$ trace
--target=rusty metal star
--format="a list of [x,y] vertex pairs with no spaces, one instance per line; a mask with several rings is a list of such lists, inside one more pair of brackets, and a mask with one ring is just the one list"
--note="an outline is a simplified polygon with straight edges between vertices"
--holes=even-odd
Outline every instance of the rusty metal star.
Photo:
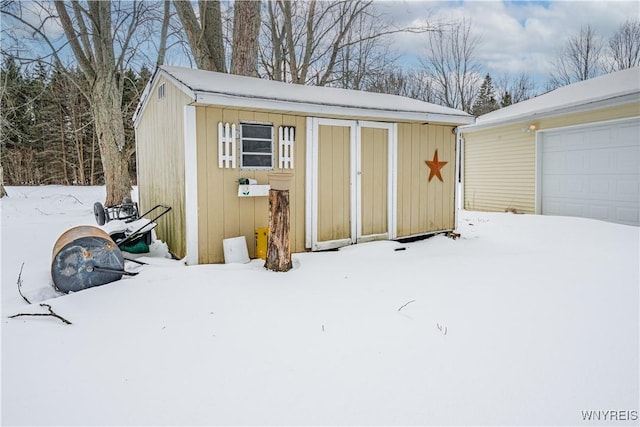
[[441,170],[448,162],[439,161],[438,156],[438,152],[436,148],[434,156],[432,161],[426,160],[425,162],[430,169],[430,172],[428,180],[430,182],[435,175],[443,183],[443,179],[441,174]]

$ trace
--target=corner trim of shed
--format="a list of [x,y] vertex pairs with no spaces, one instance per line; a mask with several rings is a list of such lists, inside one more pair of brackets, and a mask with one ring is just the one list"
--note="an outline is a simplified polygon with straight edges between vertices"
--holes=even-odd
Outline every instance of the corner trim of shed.
[[[198,190],[197,167],[185,167],[185,217],[186,253],[185,262],[189,265],[194,265],[199,263],[198,241],[198,211],[197,200]],[[196,106],[184,105],[184,150],[185,164],[197,165],[196,113]]]

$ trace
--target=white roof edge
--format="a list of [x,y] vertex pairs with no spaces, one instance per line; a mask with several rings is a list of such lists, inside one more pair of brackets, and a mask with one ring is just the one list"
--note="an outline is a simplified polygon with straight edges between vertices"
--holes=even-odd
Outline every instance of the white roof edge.
[[139,119],[140,115],[145,108],[149,97],[149,93],[158,73],[162,71],[158,68],[155,69],[151,77],[147,83],[140,97],[140,99],[132,117],[133,125],[134,123],[134,128],[137,127],[138,117]]
[[491,128],[529,120],[535,120],[549,117],[611,107],[640,101],[640,67],[633,67],[561,87],[546,93],[477,117],[475,124],[465,126],[460,130],[465,131]]
[[177,86],[197,104],[210,105],[227,105],[248,108],[259,108],[311,114],[360,116],[384,119],[391,121],[403,120],[458,125],[473,123],[475,118],[463,111],[406,97],[354,90],[300,85],[248,77],[188,68],[168,66],[159,66],[145,90],[134,116],[134,123],[138,121],[151,94],[149,92],[161,74]]
[[423,112],[399,111],[369,108],[360,108],[327,104],[260,98],[252,98],[243,96],[206,92],[195,92],[195,102],[204,105],[216,105],[246,108],[248,107],[287,112],[299,112],[313,115],[350,116],[358,116],[392,120],[400,120],[419,121],[428,123],[453,124],[459,125],[473,122],[474,118],[470,116],[460,116],[441,114],[432,114]]
[[596,101],[566,106],[541,112],[535,112],[525,113],[500,120],[468,124],[458,128],[460,132],[479,130],[508,125],[521,122],[543,119],[555,116],[582,112],[599,108],[605,108],[637,102],[638,102],[638,93],[632,93]]
[[137,126],[138,120],[142,112],[145,109],[148,102],[151,97],[150,94],[151,89],[155,84],[161,75],[168,79],[190,98],[192,98],[195,103],[196,95],[189,87],[160,67],[157,67],[144,89],[132,118],[135,127]]

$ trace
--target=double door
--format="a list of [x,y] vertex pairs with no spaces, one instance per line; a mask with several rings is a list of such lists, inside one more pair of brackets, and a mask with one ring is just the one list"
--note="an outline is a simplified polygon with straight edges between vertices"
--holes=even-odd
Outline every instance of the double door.
[[307,245],[313,250],[326,250],[365,241],[394,238],[395,190],[394,186],[396,147],[396,126],[390,123],[312,118],[311,123],[307,162],[307,214]]

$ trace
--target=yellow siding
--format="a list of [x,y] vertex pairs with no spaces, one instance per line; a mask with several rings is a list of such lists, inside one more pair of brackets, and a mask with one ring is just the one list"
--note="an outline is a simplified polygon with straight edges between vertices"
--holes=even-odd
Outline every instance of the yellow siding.
[[[305,178],[304,174],[305,152],[306,118],[267,112],[258,112],[203,106],[196,109],[198,173],[199,263],[215,263],[224,262],[222,241],[227,238],[245,236],[250,257],[255,257],[255,228],[268,227],[268,197],[238,197],[238,178],[252,178],[257,180],[259,184],[268,184],[268,172],[294,172],[293,188],[290,192],[291,237],[291,247],[293,252],[300,252],[305,250],[304,220],[305,216]],[[236,169],[218,167],[218,122],[240,125],[240,121],[273,123],[274,129],[274,149],[277,153],[278,131],[279,126],[295,126],[294,170],[281,170],[277,168],[277,154],[274,159],[276,168],[272,171],[262,170],[244,170],[239,168],[239,155]]]
[[170,83],[165,83],[165,99],[158,99],[157,88],[161,84],[166,82],[162,77],[151,90],[146,108],[139,120],[137,130],[137,150],[139,198],[141,214],[159,203],[172,206],[172,211],[160,219],[156,228],[158,238],[166,242],[176,257],[184,257],[186,253],[184,195],[184,129],[183,125],[184,115],[183,108],[190,100],[185,94]]
[[[398,125],[397,218],[397,234],[398,238],[437,231],[450,230],[454,228],[455,150],[455,135],[451,126],[402,123]],[[424,161],[433,159],[437,148],[439,161],[448,163],[441,169],[443,183],[436,176],[429,182],[428,178],[430,169]]]
[[[268,184],[267,170],[241,170],[239,164],[239,153],[235,154],[239,165],[234,169],[218,167],[218,123],[265,122],[274,125],[274,149],[277,153],[277,134],[279,126],[295,126],[295,170],[281,170],[277,168],[277,154],[274,159],[275,172],[294,172],[294,180],[290,195],[291,225],[291,248],[293,252],[305,252],[306,132],[306,116],[301,114],[246,110],[216,106],[196,106],[196,165],[186,165],[197,169],[198,263],[224,263],[222,240],[245,235],[250,256],[255,258],[255,229],[268,226],[268,197],[238,197],[238,178],[254,178],[261,184]],[[157,204],[172,205],[173,211],[158,222],[158,237],[166,242],[177,257],[186,256],[184,125],[184,107],[193,101],[169,81],[165,83],[165,99],[157,100],[157,86],[166,82],[162,76],[150,92],[150,97],[138,123],[137,134],[138,181],[140,189],[140,206],[143,211]],[[397,237],[454,229],[455,141],[451,126],[402,123],[398,125]],[[329,232],[318,237],[320,241],[350,237],[351,217],[349,128],[320,126],[320,138],[331,139],[337,143],[320,142],[320,157],[319,220],[330,217],[332,222],[328,227],[319,222],[319,233]],[[388,165],[388,130],[362,127],[362,168],[363,172],[361,200],[363,235],[388,233],[387,187]],[[432,159],[436,148],[440,159],[449,163],[442,169],[444,184],[436,178],[428,183],[429,169],[424,161]],[[331,182],[330,192],[323,193],[324,181]],[[321,202],[329,194],[332,204]]]
[[463,133],[464,143],[464,208],[473,210],[496,211],[503,211],[515,208],[518,212],[535,213],[536,157],[535,132],[523,132],[523,129],[534,123],[537,130],[546,130],[563,127],[638,116],[640,112],[640,104],[635,103],[615,107],[536,120],[529,120],[509,125]]
[[351,234],[350,183],[350,128],[339,126],[319,126],[318,162],[319,166],[318,175],[318,241],[326,241],[350,238]]
[[584,124],[624,118],[636,117],[640,115],[640,102],[627,104],[614,107],[567,115],[563,115],[545,119],[534,122],[537,126],[538,130],[543,130],[574,125]]
[[463,135],[464,141],[464,208],[472,210],[504,211],[510,208],[515,209],[519,212],[535,213],[535,132],[526,133],[521,131],[522,124],[501,128],[497,134],[492,130],[481,131]]
[[361,181],[362,190],[361,201],[362,236],[387,233],[388,229],[388,135],[387,129],[362,127],[361,132],[361,164],[362,168]]

